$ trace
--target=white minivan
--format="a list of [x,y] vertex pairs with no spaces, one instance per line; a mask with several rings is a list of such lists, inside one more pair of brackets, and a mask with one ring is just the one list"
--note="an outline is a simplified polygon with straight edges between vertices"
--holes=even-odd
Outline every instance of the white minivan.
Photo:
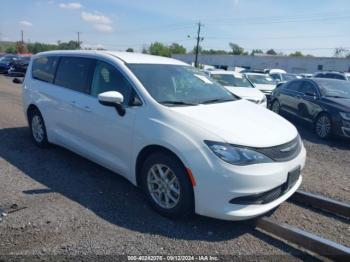
[[34,141],[40,147],[46,147],[51,143],[65,147],[125,177],[144,191],[151,206],[161,214],[171,217],[181,217],[194,212],[201,215],[228,220],[241,220],[258,216],[278,206],[296,191],[302,180],[300,173],[305,163],[306,151],[295,127],[280,116],[262,107],[235,96],[200,71],[178,60],[136,53],[101,51],[54,51],[36,54],[31,61],[23,85],[23,105]]

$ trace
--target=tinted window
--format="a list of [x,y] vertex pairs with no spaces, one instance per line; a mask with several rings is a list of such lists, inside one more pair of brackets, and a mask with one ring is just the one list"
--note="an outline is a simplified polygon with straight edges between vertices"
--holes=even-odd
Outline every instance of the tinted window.
[[300,91],[300,87],[302,82],[300,81],[294,81],[289,83],[285,85],[284,84],[284,88],[289,90],[296,91]]
[[283,80],[285,81],[289,81],[293,80],[297,78],[296,75],[290,74],[283,74]]
[[124,97],[124,104],[127,106],[130,98],[130,95],[133,89],[129,82],[116,68],[109,64],[104,62],[98,61],[95,70],[93,78],[91,91],[91,95],[96,96],[101,93],[109,91],[116,91],[121,93]]
[[58,63],[58,57],[52,56],[53,57],[42,56],[37,58],[33,61],[32,70],[32,77],[39,80],[52,83],[57,65]]
[[281,78],[279,74],[273,74],[269,75],[274,79],[277,80],[281,80]]
[[76,57],[62,57],[59,64],[55,80],[55,84],[64,87],[80,92],[89,93],[90,85],[90,81],[92,73],[91,73],[93,68],[92,66],[94,61],[93,59]]
[[305,93],[303,94],[310,93],[317,93],[316,90],[316,88],[309,82],[304,82],[301,87],[300,92]]
[[329,77],[334,79],[345,80],[346,80],[345,76],[338,74],[329,74]]

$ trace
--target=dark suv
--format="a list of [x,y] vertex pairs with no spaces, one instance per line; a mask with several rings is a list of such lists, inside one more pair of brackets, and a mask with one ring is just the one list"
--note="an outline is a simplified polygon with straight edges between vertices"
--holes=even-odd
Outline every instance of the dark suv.
[[346,81],[330,79],[312,78],[314,79],[303,79],[290,81],[280,86],[274,90],[271,100],[271,110],[277,113],[287,113],[301,119],[314,124],[316,134],[321,138],[326,138],[333,134],[339,135],[345,137],[350,138],[350,83]]
[[316,78],[321,78],[336,79],[341,80],[350,81],[350,76],[344,73],[334,72],[319,72],[321,73],[317,73],[313,76]]

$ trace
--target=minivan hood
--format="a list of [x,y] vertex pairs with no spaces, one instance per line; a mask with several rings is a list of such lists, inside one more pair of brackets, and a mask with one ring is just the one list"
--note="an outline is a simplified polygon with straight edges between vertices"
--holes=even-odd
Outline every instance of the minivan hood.
[[226,142],[231,144],[255,147],[271,147],[289,142],[297,136],[297,130],[293,125],[283,118],[269,110],[257,105],[242,99],[237,101],[203,105],[179,107],[169,107],[169,109],[180,114],[182,118],[195,124],[200,128],[203,128],[212,133],[222,138]]
[[264,97],[264,95],[259,89],[255,88],[237,87],[231,86],[225,86],[225,88],[231,92],[239,97],[247,99],[262,100]]

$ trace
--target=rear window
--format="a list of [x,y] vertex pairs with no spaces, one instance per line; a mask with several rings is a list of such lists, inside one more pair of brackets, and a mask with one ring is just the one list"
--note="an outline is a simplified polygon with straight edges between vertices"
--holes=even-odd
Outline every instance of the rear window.
[[93,59],[78,57],[62,57],[59,64],[57,71],[55,80],[55,84],[78,92],[89,93],[90,89],[90,83],[92,78],[93,72],[94,61]]
[[53,82],[55,72],[58,62],[58,57],[54,57],[54,56],[50,57],[46,56],[42,56],[37,58],[33,61],[32,70],[32,77],[35,79],[51,83]]

